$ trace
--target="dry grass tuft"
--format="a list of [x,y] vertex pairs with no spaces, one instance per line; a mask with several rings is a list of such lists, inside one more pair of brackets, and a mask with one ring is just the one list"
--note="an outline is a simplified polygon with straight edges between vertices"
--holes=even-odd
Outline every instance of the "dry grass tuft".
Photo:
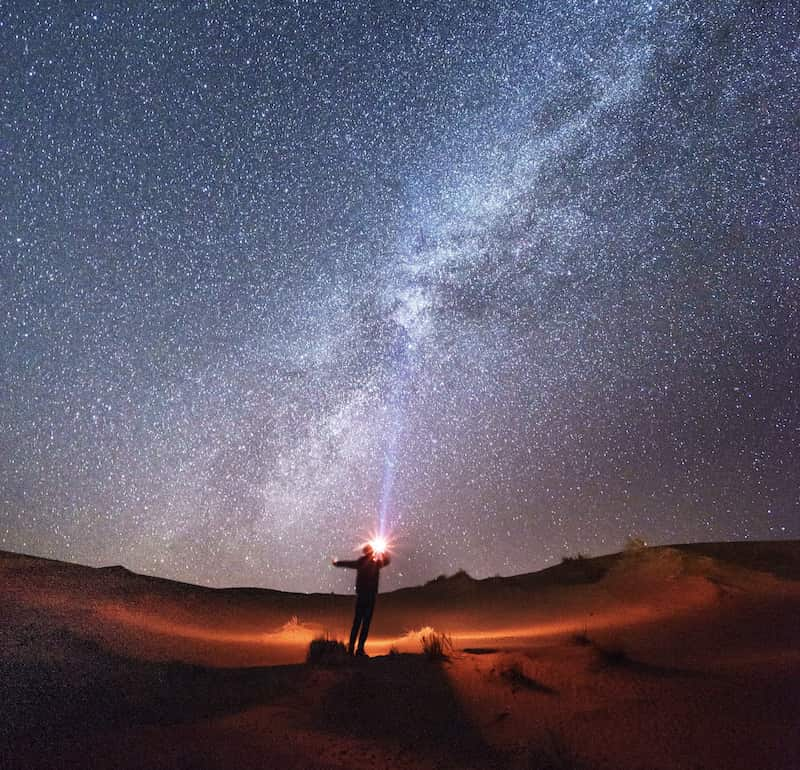
[[453,649],[452,639],[446,634],[432,629],[428,633],[424,633],[421,637],[421,643],[424,654],[428,660],[435,661],[448,660]]
[[323,665],[340,665],[348,660],[346,645],[342,641],[331,638],[326,634],[326,635],[313,639],[310,643],[306,661],[309,663]]

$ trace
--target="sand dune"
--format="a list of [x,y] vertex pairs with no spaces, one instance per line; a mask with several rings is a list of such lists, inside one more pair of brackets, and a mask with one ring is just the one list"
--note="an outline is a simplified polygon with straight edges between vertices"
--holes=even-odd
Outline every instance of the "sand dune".
[[[350,624],[351,596],[290,594],[260,589],[210,589],[134,574],[121,567],[97,569],[0,552],[0,694],[8,715],[0,728],[0,767],[353,767],[366,762],[388,767],[785,768],[800,766],[800,543],[796,542],[707,544],[654,548],[590,559],[574,559],[538,573],[477,581],[464,574],[381,595],[368,648],[373,659],[328,668],[303,664],[310,640],[324,633],[342,637]],[[428,627],[449,634],[455,650],[448,661],[435,663],[420,655],[420,631]]]

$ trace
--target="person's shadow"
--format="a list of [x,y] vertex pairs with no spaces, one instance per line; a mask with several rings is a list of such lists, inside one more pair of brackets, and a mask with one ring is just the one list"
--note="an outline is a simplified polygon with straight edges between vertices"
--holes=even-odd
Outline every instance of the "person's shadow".
[[70,746],[75,735],[90,746],[94,736],[121,728],[186,724],[235,714],[284,699],[305,704],[297,716],[297,727],[374,741],[399,755],[407,751],[410,757],[429,757],[441,766],[504,767],[506,763],[485,743],[477,726],[469,720],[450,683],[445,664],[432,662],[422,655],[395,655],[355,661],[331,668],[321,677],[319,667],[305,664],[235,668],[222,668],[175,662],[154,662],[115,653],[64,628],[58,631],[59,658],[22,660],[0,659],[0,695],[8,717],[0,722],[0,756],[13,757],[17,747],[27,746],[16,767],[45,766],[60,745]]
[[325,692],[313,716],[314,728],[374,741],[397,750],[406,750],[412,755],[429,756],[445,766],[504,767],[501,755],[485,742],[478,727],[468,718],[451,685],[444,665],[430,661],[423,655],[400,654],[374,658],[344,670],[338,682]]

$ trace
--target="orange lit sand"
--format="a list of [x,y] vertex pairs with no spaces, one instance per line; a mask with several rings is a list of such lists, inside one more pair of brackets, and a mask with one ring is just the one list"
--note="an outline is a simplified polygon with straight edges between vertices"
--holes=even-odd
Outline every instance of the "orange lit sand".
[[[462,576],[380,596],[368,652],[382,657],[338,667],[320,668],[302,664],[310,639],[325,632],[341,638],[349,628],[353,598],[250,590],[212,590],[139,576],[120,569],[99,570],[0,553],[0,608],[2,612],[0,694],[8,715],[0,735],[0,767],[225,767],[348,768],[367,763],[383,767],[497,767],[698,768],[787,768],[800,766],[797,726],[800,719],[800,549],[796,542],[658,549],[569,563],[532,575],[477,581]],[[449,634],[455,651],[448,662],[435,664],[419,656],[421,635],[432,628]]]

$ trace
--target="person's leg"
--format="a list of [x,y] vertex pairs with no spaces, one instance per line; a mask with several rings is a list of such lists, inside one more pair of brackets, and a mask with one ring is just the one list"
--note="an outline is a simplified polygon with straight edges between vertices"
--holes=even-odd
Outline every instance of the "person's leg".
[[354,652],[357,635],[362,622],[362,606],[358,596],[356,598],[354,617],[348,647],[348,654],[352,655]]
[[364,653],[364,647],[368,634],[375,603],[375,597],[371,597],[366,601],[364,602],[361,613],[362,615],[362,621],[361,630],[358,642],[358,653]]

